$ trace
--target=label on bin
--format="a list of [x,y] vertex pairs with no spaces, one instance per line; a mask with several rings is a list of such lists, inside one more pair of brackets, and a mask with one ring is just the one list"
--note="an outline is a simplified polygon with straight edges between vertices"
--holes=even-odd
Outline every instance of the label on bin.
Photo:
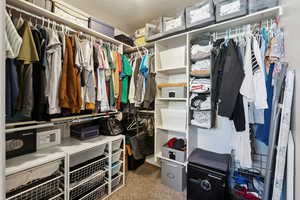
[[206,5],[194,10],[190,11],[190,17],[191,21],[190,23],[192,24],[208,18],[211,16],[210,13],[210,6],[211,5],[207,4]]
[[240,11],[241,5],[240,0],[236,0],[238,1],[232,1],[234,2],[224,5],[223,4],[220,8],[220,16],[225,16],[233,13],[238,12]]

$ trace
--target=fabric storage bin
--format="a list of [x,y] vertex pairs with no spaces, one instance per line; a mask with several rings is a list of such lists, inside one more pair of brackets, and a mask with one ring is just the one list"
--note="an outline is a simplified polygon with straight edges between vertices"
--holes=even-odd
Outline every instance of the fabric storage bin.
[[37,132],[37,136],[36,141],[37,139],[37,150],[38,150],[61,144],[61,129],[53,129],[51,130],[43,131],[39,131]]
[[160,18],[149,23],[146,23],[145,28],[145,38],[146,42],[151,42],[158,39],[163,37],[165,35],[162,32],[162,17],[160,17]]
[[92,159],[103,155],[106,147],[106,144],[103,144],[103,145],[95,147],[96,148],[89,149],[75,154],[71,154],[70,157],[70,167],[73,167],[79,164],[87,161]]
[[134,42],[133,39],[132,39],[129,37],[123,34],[118,35],[114,36],[115,39],[121,42],[133,47],[134,46]]
[[52,0],[25,0],[32,3],[36,5],[49,11],[52,11],[52,5],[53,7],[52,2]]
[[114,163],[118,162],[121,158],[122,150],[120,150],[112,154],[112,163]]
[[187,8],[186,9],[186,24],[187,28],[198,28],[210,25],[214,23],[215,23],[215,11],[214,7],[213,0],[206,0],[206,1],[198,3],[191,7]]
[[184,163],[186,160],[186,151],[183,151],[172,148],[170,148],[166,145],[165,144],[162,148],[162,155],[163,157],[178,161]]
[[114,27],[111,26],[101,21],[91,17],[88,20],[88,27],[96,31],[97,32],[101,33],[109,37],[114,38],[114,34],[115,30]]
[[279,4],[279,0],[248,0],[249,6],[248,5],[249,9],[249,13],[253,13],[266,9],[278,6]]
[[177,67],[181,67],[186,65],[186,47],[184,46],[179,46],[179,47],[168,49],[160,52],[160,56],[161,66],[162,69],[167,68]]
[[162,31],[164,34],[164,36],[166,36],[180,32],[185,30],[186,29],[185,18],[185,12],[183,12],[183,13],[176,17],[162,17]]
[[164,184],[176,190],[177,191],[182,192],[186,187],[186,177],[185,166],[180,165],[169,161],[162,160],[161,163],[161,180],[162,184]]
[[164,98],[186,98],[187,90],[187,88],[185,87],[163,87],[162,89],[162,93],[161,97]]
[[182,109],[161,109],[161,119],[162,127],[167,129],[181,131],[185,131],[186,129],[186,110]]
[[99,136],[99,125],[84,124],[80,124],[82,125],[71,126],[71,136],[81,140],[84,140]]
[[36,139],[37,139],[36,132],[35,130],[30,130],[28,131],[23,131],[11,133],[6,134],[6,159],[15,158],[13,157],[21,156],[25,154],[33,153],[36,152],[37,148],[37,144]]
[[219,22],[235,18],[243,16],[248,14],[248,0],[218,0],[216,4],[216,21]]
[[111,171],[112,175],[113,176],[114,176],[120,172],[122,165],[122,163],[121,162],[117,162],[113,164],[112,169],[112,173]]
[[60,0],[52,0],[53,2],[53,12],[59,16],[74,23],[85,27],[88,28],[88,24],[89,18],[90,16],[77,8],[74,7]]

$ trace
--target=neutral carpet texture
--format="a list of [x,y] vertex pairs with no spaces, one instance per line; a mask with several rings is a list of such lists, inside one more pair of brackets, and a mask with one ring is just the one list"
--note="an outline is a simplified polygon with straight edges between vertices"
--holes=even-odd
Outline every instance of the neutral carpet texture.
[[108,200],[182,200],[186,199],[185,193],[176,191],[172,189],[165,185],[161,184],[160,179],[160,169],[156,167],[146,164],[144,164],[136,170],[127,172],[126,177],[126,186],[121,189],[108,198]]

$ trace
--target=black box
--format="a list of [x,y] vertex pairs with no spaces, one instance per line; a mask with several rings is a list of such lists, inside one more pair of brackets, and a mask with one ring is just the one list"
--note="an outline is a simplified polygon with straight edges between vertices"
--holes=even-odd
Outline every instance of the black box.
[[230,154],[219,154],[202,150],[201,149],[197,149],[192,152],[189,160],[188,167],[188,173],[187,196],[187,200],[197,200],[201,199],[206,200],[227,200],[229,196],[228,188],[227,179],[229,172]]
[[78,138],[76,139],[84,140],[99,136],[99,125],[84,124],[80,124],[82,125],[71,126],[71,137]]
[[28,131],[26,131],[10,133],[6,135],[6,159],[8,159],[26,154],[36,152],[37,147],[36,144],[37,144],[36,139],[36,131],[32,130]]

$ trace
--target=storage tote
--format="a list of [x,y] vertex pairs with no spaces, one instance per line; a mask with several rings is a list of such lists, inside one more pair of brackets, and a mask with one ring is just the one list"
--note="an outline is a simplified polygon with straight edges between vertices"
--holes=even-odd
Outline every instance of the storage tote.
[[183,192],[186,187],[186,173],[185,166],[168,161],[162,160],[161,165],[161,180],[162,184],[164,184],[174,189],[179,192]]
[[278,6],[279,4],[279,0],[248,0],[249,6],[249,13],[253,13],[266,9]]
[[161,66],[162,70],[164,68],[181,67],[186,66],[186,47],[184,46],[179,46],[179,47],[168,49],[160,52],[160,56]]
[[59,16],[74,23],[85,27],[88,28],[88,21],[90,16],[77,8],[74,7],[60,0],[52,0],[53,2],[53,12]]
[[161,18],[151,21],[153,22],[147,23],[146,22],[145,29],[145,38],[146,42],[151,42],[158,39],[163,37],[162,28],[162,17],[159,17]]
[[88,20],[88,27],[94,30],[107,36],[111,38],[114,38],[114,34],[115,30],[114,27],[111,26],[97,19],[90,17]]
[[159,84],[158,87],[159,88],[161,89],[161,98],[186,98],[187,96],[187,87],[186,83],[167,83],[163,84]]
[[182,109],[161,109],[161,119],[162,127],[168,129],[176,131],[185,131],[186,129],[186,110]]
[[235,18],[243,16],[248,14],[248,1],[246,0],[219,0],[217,1],[216,2],[216,21],[219,22]]
[[170,148],[166,145],[165,144],[162,148],[162,155],[163,157],[178,161],[179,162],[180,162],[184,163],[186,160],[186,151],[179,150],[172,148]]
[[183,13],[176,17],[163,17],[162,20],[162,31],[164,34],[164,36],[172,35],[183,31],[186,29],[185,18],[185,12],[183,12]]
[[53,7],[52,2],[52,0],[25,0],[32,3],[36,5],[49,11],[52,11],[52,5]]
[[210,25],[214,23],[215,23],[215,12],[214,5],[212,0],[206,0],[206,1],[198,3],[191,7],[187,8],[186,9],[186,27],[189,28],[198,28]]

